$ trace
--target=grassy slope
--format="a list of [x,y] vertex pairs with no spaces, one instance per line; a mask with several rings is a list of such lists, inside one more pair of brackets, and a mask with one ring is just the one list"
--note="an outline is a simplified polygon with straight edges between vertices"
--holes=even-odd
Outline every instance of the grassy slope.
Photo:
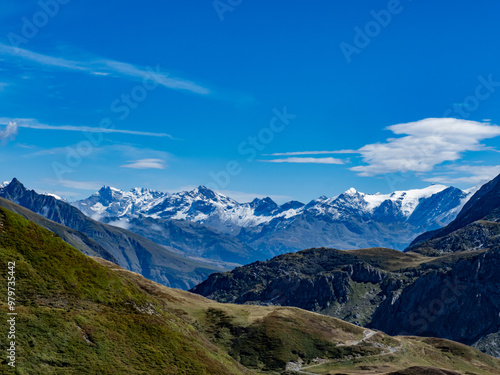
[[487,249],[472,251],[444,254],[440,256],[427,256],[420,253],[408,252],[404,253],[396,250],[383,248],[371,248],[365,249],[341,251],[354,254],[363,261],[387,272],[409,271],[416,269],[438,268],[449,267],[456,263],[458,260],[473,257]]
[[[306,371],[328,373],[344,367],[344,373],[354,373],[359,366],[380,366],[390,364],[392,371],[416,365],[427,365],[482,374],[495,374],[494,366],[500,366],[500,362],[468,347],[444,340],[413,338],[392,338],[381,333],[359,343],[365,331],[361,328],[336,319],[294,308],[220,304],[190,293],[165,287],[101,259],[91,259],[72,248],[52,233],[4,209],[0,209],[4,232],[0,237],[0,285],[6,285],[7,261],[16,261],[17,290],[17,354],[17,374],[238,374],[282,371],[286,362],[302,358],[307,362],[318,356],[329,359],[328,368],[314,368]],[[0,320],[6,321],[5,288],[1,288]],[[386,356],[383,346],[400,347],[405,349]],[[0,358],[0,373],[13,373]],[[1,340],[0,351],[5,352],[6,342]],[[247,370],[234,360],[245,364],[253,370]]]

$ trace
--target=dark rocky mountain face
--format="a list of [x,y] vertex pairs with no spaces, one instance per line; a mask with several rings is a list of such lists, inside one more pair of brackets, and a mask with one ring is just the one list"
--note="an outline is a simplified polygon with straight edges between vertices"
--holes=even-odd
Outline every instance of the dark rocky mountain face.
[[273,214],[279,207],[273,200],[268,197],[267,198],[261,199],[254,199],[249,205],[250,207],[254,209],[254,215],[259,216],[269,216]]
[[[475,346],[500,358],[500,345],[489,346],[489,335],[498,335],[500,327],[500,247],[458,261],[446,272],[435,270],[422,274],[410,285],[402,290],[401,294],[393,300],[387,299],[381,303],[373,315],[370,325],[390,334],[430,336],[445,338]],[[387,319],[393,317],[398,319]]]
[[500,175],[481,187],[468,201],[453,221],[442,229],[420,235],[409,245],[414,250],[418,247],[416,246],[428,240],[435,240],[446,236],[475,222],[480,220],[494,222],[500,221]]
[[500,175],[481,187],[465,205],[454,221],[449,226],[446,230],[443,230],[442,235],[444,235],[452,231],[460,228],[475,221],[482,219],[492,221],[497,221],[500,217],[499,213],[500,207]]
[[27,190],[21,182],[14,178],[9,184],[0,190],[0,196],[4,198],[20,205],[48,219],[76,230],[81,230],[86,217],[79,210],[65,202],[59,200],[51,196],[38,194],[33,190]]
[[[492,222],[483,220],[479,220],[446,235],[433,237],[431,232],[428,240],[416,244],[409,247],[405,252],[411,251],[432,256],[437,256],[448,253],[467,251],[472,251],[500,246],[500,223]],[[433,232],[437,233],[438,231]]]
[[76,208],[65,202],[50,196],[37,194],[35,191],[27,189],[15,178],[11,183],[0,190],[0,196],[50,220],[84,234],[101,247],[121,266],[165,285],[184,289],[188,289],[200,282],[213,272],[222,270],[221,268],[209,263],[189,259],[164,246],[158,244],[137,234],[118,227],[104,224],[89,218]]

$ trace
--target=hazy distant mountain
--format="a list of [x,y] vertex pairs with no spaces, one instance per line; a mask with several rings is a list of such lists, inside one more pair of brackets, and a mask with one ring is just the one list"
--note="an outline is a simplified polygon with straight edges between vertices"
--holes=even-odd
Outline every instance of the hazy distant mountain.
[[133,218],[124,223],[123,220],[112,217],[105,217],[101,219],[102,222],[125,227],[130,231],[138,234],[160,244],[176,250],[183,255],[193,258],[199,258],[205,260],[210,259],[218,262],[227,263],[235,263],[235,265],[246,264],[259,259],[265,259],[266,255],[257,251],[245,244],[235,237],[225,233],[221,233],[204,225],[194,222],[183,220],[154,218],[141,216],[137,218]]

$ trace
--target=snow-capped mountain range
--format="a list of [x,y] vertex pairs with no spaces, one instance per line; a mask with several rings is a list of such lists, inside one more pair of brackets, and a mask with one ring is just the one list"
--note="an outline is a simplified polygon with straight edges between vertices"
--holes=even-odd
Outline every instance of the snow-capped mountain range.
[[127,192],[108,186],[104,187],[87,199],[75,202],[72,204],[90,217],[99,220],[105,217],[112,217],[129,219],[142,216],[166,219],[187,220],[216,227],[225,232],[234,232],[234,228],[251,227],[268,222],[277,217],[290,217],[296,215],[304,208],[304,204],[292,201],[279,206],[269,198],[256,199],[251,202],[241,204],[226,196],[202,186],[189,191],[174,193],[165,193],[144,188],[135,188]]
[[419,233],[441,227],[452,221],[473,192],[440,185],[432,185],[426,188],[395,192],[391,194],[365,194],[352,188],[337,196],[330,198],[323,196],[306,204],[292,200],[279,206],[271,198],[257,199],[247,203],[239,203],[228,197],[202,186],[189,191],[166,193],[143,188],[135,188],[127,192],[106,185],[88,198],[72,204],[95,219],[127,227],[131,220],[143,218],[185,220],[202,224],[222,233],[233,235],[248,245],[265,253],[273,254],[316,246],[330,246],[341,248],[384,246],[402,249]]

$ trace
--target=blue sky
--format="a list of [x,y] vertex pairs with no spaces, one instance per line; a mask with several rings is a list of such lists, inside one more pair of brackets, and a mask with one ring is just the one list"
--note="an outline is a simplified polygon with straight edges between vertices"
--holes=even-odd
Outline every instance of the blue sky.
[[16,177],[33,189],[59,194],[72,201],[87,196],[104,184],[126,189],[137,186],[167,191],[176,191],[204,184],[244,202],[254,196],[270,196],[281,202],[291,199],[307,201],[322,195],[333,196],[351,187],[369,193],[424,187],[434,182],[466,188],[483,182],[499,173],[500,100],[499,3],[491,0],[480,2],[358,1],[270,2],[242,0],[160,2],[48,0],[24,2],[5,0],[0,15],[0,147],[1,179]]

